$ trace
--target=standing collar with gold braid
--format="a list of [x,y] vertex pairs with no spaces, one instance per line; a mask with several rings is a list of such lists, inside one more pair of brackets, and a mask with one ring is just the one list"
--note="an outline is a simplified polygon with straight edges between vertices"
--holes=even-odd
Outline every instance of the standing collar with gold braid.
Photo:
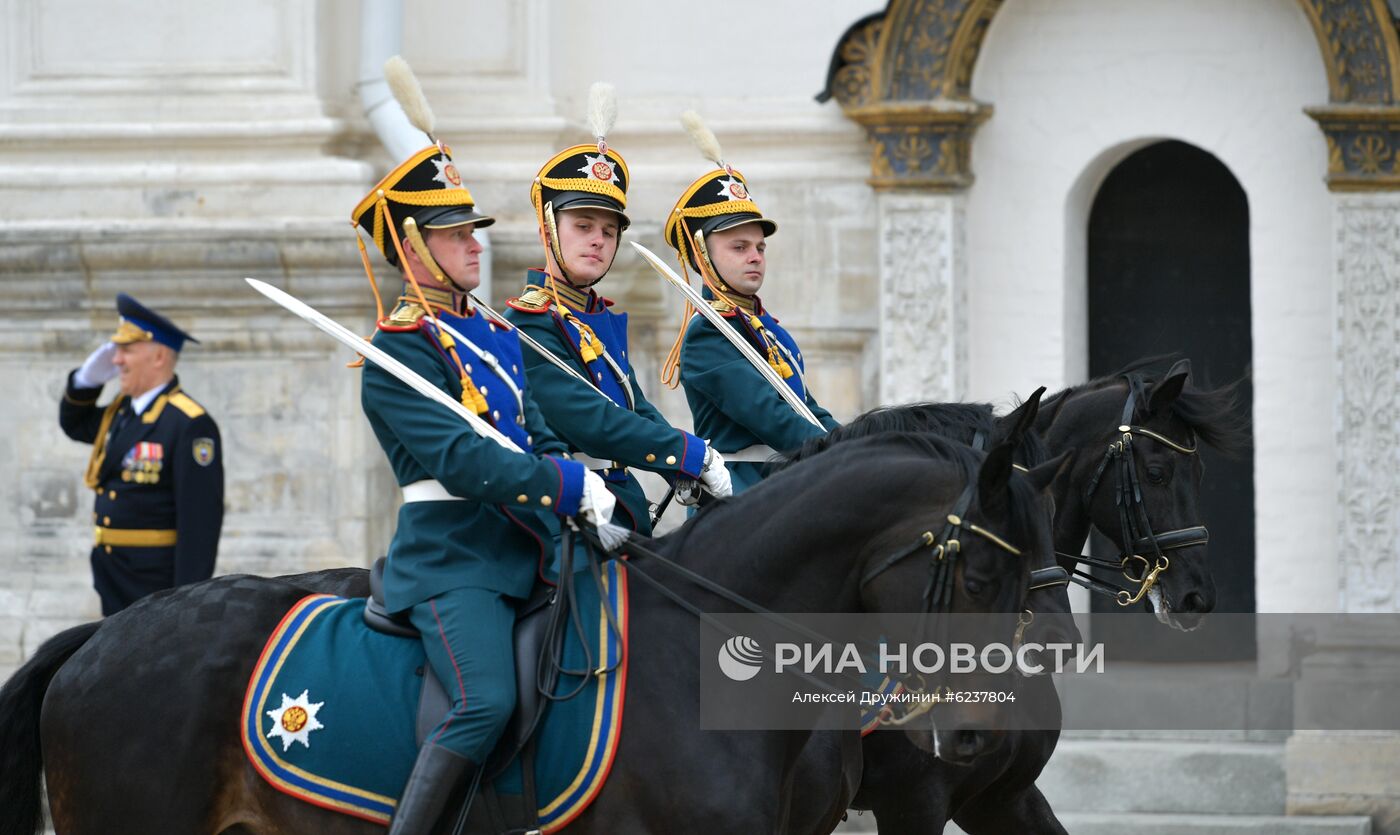
[[722,312],[732,311],[736,307],[750,315],[762,315],[765,311],[760,298],[756,296],[747,296],[732,292],[726,293],[724,298],[717,298],[710,288],[706,287],[703,292],[704,297],[710,301],[712,307]]
[[533,288],[541,290],[555,298],[572,312],[587,313],[595,312],[606,306],[606,302],[591,288],[578,288],[570,284],[540,270],[531,269],[527,275],[525,291],[527,293]]
[[[417,296],[406,292],[397,298],[398,304],[383,323],[393,327],[414,326],[428,311],[424,309]],[[438,288],[420,287],[423,297],[434,313],[443,312],[458,316],[465,315],[465,311],[458,309],[464,297],[455,296],[452,292]]]
[[573,311],[580,312],[590,312],[594,306],[595,293],[590,289],[581,289],[573,286],[566,282],[557,280],[550,276],[545,279],[553,293],[557,294],[559,300]]

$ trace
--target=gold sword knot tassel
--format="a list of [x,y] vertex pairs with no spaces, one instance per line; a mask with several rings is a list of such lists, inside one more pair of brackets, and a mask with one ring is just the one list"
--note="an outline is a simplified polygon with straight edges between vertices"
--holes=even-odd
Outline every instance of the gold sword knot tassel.
[[464,373],[460,377],[462,388],[461,403],[473,410],[476,415],[483,415],[488,411],[489,407],[485,397],[474,384],[468,375]]
[[793,376],[793,370],[789,364],[784,358],[776,343],[776,339],[766,330],[760,318],[756,315],[750,315],[749,320],[752,327],[761,336],[765,343],[768,363],[781,378],[785,380]]
[[605,351],[605,347],[592,328],[570,314],[569,318],[578,330],[580,334],[580,352],[585,362],[590,363],[598,359]]

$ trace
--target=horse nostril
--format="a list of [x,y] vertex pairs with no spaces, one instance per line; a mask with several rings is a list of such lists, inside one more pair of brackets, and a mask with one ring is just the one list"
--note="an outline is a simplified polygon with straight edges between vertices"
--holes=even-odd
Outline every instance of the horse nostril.
[[1179,611],[1187,613],[1205,613],[1209,611],[1209,607],[1206,602],[1203,596],[1194,591],[1187,594],[1183,599],[1179,608]]

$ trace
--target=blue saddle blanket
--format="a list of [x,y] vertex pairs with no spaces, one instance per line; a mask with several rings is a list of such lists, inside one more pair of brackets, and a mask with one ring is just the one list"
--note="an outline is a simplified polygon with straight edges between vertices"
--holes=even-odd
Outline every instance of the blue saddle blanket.
[[[241,718],[243,748],[254,767],[273,787],[312,804],[378,823],[388,823],[417,756],[415,729],[425,658],[420,641],[387,635],[367,628],[361,616],[366,601],[316,594],[294,604],[267,641],[247,686]],[[556,832],[579,815],[600,792],[618,747],[626,681],[627,587],[625,569],[615,560],[603,564],[604,592],[620,630],[610,629],[597,587],[582,576],[576,587],[577,602],[587,634],[582,640],[572,629],[565,640],[564,668],[583,669],[588,662],[616,669],[591,678],[580,696],[548,705],[538,733],[535,782],[542,832]],[[494,782],[497,792],[521,795],[519,764],[514,762]],[[581,684],[578,677],[562,676],[555,693],[571,692]],[[584,653],[583,640],[588,640],[592,653]]]

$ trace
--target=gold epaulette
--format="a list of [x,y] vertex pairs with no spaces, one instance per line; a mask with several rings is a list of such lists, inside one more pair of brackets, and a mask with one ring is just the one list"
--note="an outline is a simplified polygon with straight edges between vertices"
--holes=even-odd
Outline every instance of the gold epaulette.
[[195,401],[183,392],[177,392],[168,396],[168,403],[192,419],[205,414],[205,410]]
[[722,299],[712,299],[708,301],[713,309],[723,314],[729,313],[735,309],[736,306]]
[[509,299],[508,304],[513,308],[525,312],[539,312],[548,309],[553,300],[549,292],[543,288],[533,287],[517,298]]
[[413,302],[402,302],[393,310],[386,320],[389,325],[399,327],[412,326],[418,324],[419,320],[426,314],[426,310],[420,304]]

